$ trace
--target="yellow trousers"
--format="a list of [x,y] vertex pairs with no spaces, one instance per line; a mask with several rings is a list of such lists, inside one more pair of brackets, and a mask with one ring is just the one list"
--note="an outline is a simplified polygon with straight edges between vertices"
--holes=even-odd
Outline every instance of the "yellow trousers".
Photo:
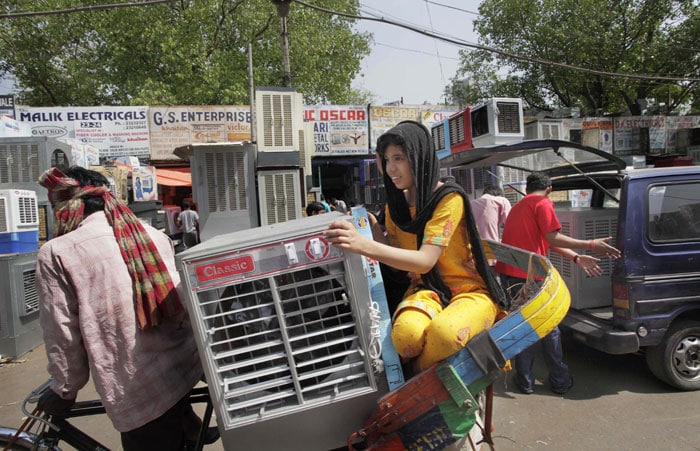
[[398,306],[394,316],[391,335],[394,346],[399,355],[405,359],[416,358],[415,362],[417,369],[421,371],[462,349],[469,340],[479,333],[490,328],[494,323],[499,309],[487,294],[478,292],[466,292],[455,295],[448,306],[443,309],[437,294],[429,290],[420,290],[406,297]]

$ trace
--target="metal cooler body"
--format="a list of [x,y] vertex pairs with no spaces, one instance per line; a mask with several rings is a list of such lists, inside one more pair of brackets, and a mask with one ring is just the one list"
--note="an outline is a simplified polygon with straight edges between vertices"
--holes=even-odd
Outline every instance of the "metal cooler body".
[[176,256],[186,295],[187,304],[225,450],[326,450],[346,445],[348,436],[359,428],[375,407],[378,399],[388,391],[385,375],[374,371],[380,358],[376,335],[377,318],[370,310],[370,293],[362,258],[358,254],[345,253],[326,242],[321,234],[332,220],[351,217],[330,213],[217,236]]

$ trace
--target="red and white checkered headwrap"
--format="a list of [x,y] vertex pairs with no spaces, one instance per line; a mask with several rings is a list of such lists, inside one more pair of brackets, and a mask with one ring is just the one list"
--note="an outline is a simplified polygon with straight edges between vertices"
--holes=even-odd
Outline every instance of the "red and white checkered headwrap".
[[128,207],[120,202],[106,186],[81,186],[77,180],[67,176],[54,166],[39,177],[39,184],[48,189],[48,196],[55,210],[55,235],[59,236],[75,230],[84,218],[84,196],[100,196],[104,202],[104,212],[109,223],[112,227],[123,258],[132,277],[134,290],[134,300],[137,317],[141,329],[157,325],[161,318],[175,315],[182,311],[182,304],[167,269],[155,245],[139,220]]

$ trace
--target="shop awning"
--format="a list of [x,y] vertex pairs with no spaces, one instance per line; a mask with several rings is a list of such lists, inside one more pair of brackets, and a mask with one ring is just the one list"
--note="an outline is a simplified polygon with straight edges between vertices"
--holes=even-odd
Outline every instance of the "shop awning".
[[190,168],[156,168],[157,183],[160,185],[169,186],[192,186]]

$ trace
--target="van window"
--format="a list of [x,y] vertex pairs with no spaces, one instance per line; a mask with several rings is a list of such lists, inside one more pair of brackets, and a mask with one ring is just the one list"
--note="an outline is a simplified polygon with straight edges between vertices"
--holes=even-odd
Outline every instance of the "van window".
[[648,192],[648,228],[650,241],[660,243],[666,242],[693,241],[700,240],[700,183],[678,183],[680,184],[658,185],[652,186]]

